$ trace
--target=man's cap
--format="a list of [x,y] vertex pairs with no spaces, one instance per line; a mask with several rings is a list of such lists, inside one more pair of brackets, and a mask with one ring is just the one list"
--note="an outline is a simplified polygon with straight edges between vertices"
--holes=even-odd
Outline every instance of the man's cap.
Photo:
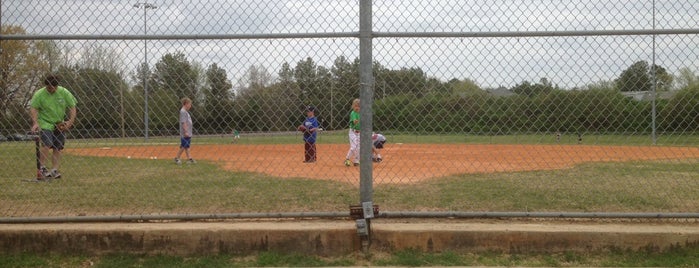
[[306,112],[310,111],[316,113],[317,111],[316,107],[312,106],[307,106],[305,110]]

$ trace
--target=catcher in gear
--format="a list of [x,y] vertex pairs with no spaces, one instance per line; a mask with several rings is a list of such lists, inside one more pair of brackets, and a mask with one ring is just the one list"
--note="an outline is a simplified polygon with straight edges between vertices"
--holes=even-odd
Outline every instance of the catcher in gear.
[[383,159],[380,153],[379,149],[383,149],[386,142],[387,141],[385,136],[379,133],[372,133],[372,161],[375,162],[382,162]]
[[[77,113],[76,105],[77,101],[69,90],[58,85],[59,81],[58,76],[52,75],[48,75],[44,81],[45,87],[38,90],[33,96],[30,103],[31,108],[30,111],[32,123],[31,132],[39,134],[42,145],[40,149],[40,172],[43,178],[61,178],[59,171],[61,160],[61,151],[63,150],[65,142],[65,136],[64,132],[73,126]],[[51,171],[46,167],[49,151],[52,151],[51,164]],[[64,121],[66,114],[66,110],[68,110],[68,120]]]

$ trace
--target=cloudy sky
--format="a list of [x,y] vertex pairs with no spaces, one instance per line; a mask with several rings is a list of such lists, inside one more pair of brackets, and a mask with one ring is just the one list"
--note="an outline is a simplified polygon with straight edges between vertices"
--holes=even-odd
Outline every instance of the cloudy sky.
[[[1,23],[23,26],[29,34],[48,35],[135,35],[144,33],[144,23],[147,23],[147,34],[157,36],[198,35],[283,34],[312,33],[353,33],[358,31],[359,1],[283,1],[249,0],[240,1],[152,0],[147,2],[158,7],[146,10],[134,7],[138,1],[105,0],[41,1],[11,0],[2,2]],[[639,60],[653,61],[653,36],[583,36],[577,37],[378,38],[373,40],[375,60],[391,69],[419,67],[430,75],[444,80],[469,78],[484,87],[511,86],[526,80],[535,82],[544,76],[556,84],[570,88],[602,80],[613,80],[627,67]],[[408,1],[374,0],[373,5],[373,30],[379,33],[424,33],[437,32],[500,33],[550,31],[582,31],[672,29],[699,29],[699,1],[661,0],[628,1],[610,0],[565,1],[551,0]],[[330,67],[335,58],[343,56],[353,59],[358,57],[358,38],[318,38],[314,39],[298,39],[148,40],[148,55],[151,65],[167,53],[181,52],[205,67],[214,63],[226,69],[230,79],[235,80],[251,65],[265,66],[274,75],[283,62],[294,64],[309,57],[321,65]],[[655,62],[673,72],[682,67],[689,67],[696,71],[699,64],[699,38],[695,35],[658,35],[655,39]],[[126,67],[130,71],[144,59],[144,42],[140,40],[111,40],[107,41],[69,41],[64,43],[75,48],[75,57],[79,57],[79,51],[96,45],[109,47],[119,52]]]

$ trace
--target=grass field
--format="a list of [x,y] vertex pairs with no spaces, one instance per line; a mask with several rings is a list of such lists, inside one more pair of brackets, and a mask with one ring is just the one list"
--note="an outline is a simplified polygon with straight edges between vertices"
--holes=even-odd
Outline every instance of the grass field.
[[[157,161],[106,157],[87,157],[67,155],[63,161],[80,168],[80,176],[64,171],[71,178],[51,183],[21,183],[19,179],[33,176],[33,142],[28,142],[0,143],[0,157],[8,168],[0,169],[0,209],[6,217],[29,216],[61,216],[90,215],[215,213],[266,212],[346,211],[349,205],[358,203],[359,193],[357,187],[346,183],[298,178],[281,180],[256,173],[223,171],[216,163],[202,162],[195,165],[175,166],[168,160]],[[508,172],[450,176],[410,185],[378,185],[374,187],[373,201],[387,211],[559,211],[582,212],[694,212],[699,205],[699,196],[695,194],[699,186],[699,159],[639,161],[617,163],[586,163],[569,169],[548,171]],[[389,136],[395,142],[409,142],[458,143],[468,139],[478,142],[521,143],[534,144],[545,143],[541,135],[492,137],[437,136],[399,136]],[[299,143],[300,136],[294,135],[244,136],[240,143],[261,144]],[[115,140],[70,140],[69,147],[93,147],[131,145],[138,144],[142,139]],[[644,143],[648,137],[604,136],[592,136],[585,139],[602,141],[606,144]],[[342,133],[327,133],[320,142],[341,143],[346,136]],[[199,143],[230,143],[229,137],[200,137]],[[173,139],[151,138],[148,143],[173,147]],[[684,138],[685,146],[697,146],[699,140],[695,137]]]
[[551,267],[699,267],[699,246],[673,249],[663,252],[625,251],[621,250],[602,253],[575,253],[571,252],[555,254],[515,254],[489,253],[479,254],[452,252],[434,253],[425,253],[413,250],[401,251],[389,254],[375,254],[367,256],[360,254],[331,258],[327,258],[270,252],[264,252],[254,256],[235,256],[227,255],[205,256],[192,256],[188,257],[159,255],[153,256],[122,254],[95,257],[95,256],[45,255],[37,254],[0,255],[0,267],[102,267],[106,268],[141,267],[205,267],[209,268],[220,267],[335,267],[352,266],[356,267],[379,266],[401,267],[440,266],[447,266]]
[[[175,166],[169,161],[67,155],[63,162],[80,167],[80,177],[65,171],[70,178],[52,183],[23,183],[18,179],[33,176],[33,142],[28,142],[0,143],[0,158],[4,167],[0,170],[0,209],[3,217],[101,215],[131,215],[269,212],[346,211],[349,204],[357,204],[359,193],[357,187],[346,183],[299,178],[281,179],[256,173],[234,172],[221,169],[216,163],[202,162],[192,165]],[[401,185],[378,185],[374,187],[373,200],[385,211],[531,211],[608,212],[695,212],[699,205],[699,196],[695,193],[699,186],[699,159],[587,163],[563,170],[470,174],[444,177],[417,184]],[[236,267],[405,266],[459,266],[636,267],[699,267],[699,247],[689,246],[658,252],[615,250],[607,252],[540,254],[471,253],[457,252],[425,253],[411,250],[388,253],[375,253],[369,256],[357,254],[341,257],[328,258],[271,252],[262,252],[254,256],[156,256],[123,254],[102,256],[78,256],[54,254],[0,254],[0,267]],[[538,144],[577,143],[576,137],[563,137],[559,142],[547,135],[476,137],[442,135],[436,136],[390,135],[391,142],[412,143]],[[137,139],[70,140],[69,147],[113,147],[139,144],[177,146],[173,138],[152,138],[147,142]],[[585,136],[584,143],[612,145],[649,145],[649,137],[601,136]],[[243,144],[297,144],[301,138],[297,135],[246,135],[239,142]],[[658,143],[667,146],[699,146],[699,138],[691,137],[658,139]],[[320,142],[341,144],[346,142],[345,133],[324,133]],[[199,144],[230,144],[230,137],[209,136],[196,139]]]

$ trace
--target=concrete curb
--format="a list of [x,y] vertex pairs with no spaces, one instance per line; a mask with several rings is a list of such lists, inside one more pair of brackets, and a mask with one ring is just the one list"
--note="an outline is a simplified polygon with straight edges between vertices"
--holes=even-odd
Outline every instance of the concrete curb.
[[[284,221],[179,222],[156,223],[0,224],[0,250],[6,253],[31,252],[45,252],[98,255],[113,253],[188,255],[234,254],[252,254],[262,251],[270,251],[325,256],[339,256],[358,252],[361,248],[354,221],[348,220],[290,220]],[[457,251],[477,252],[490,251],[514,253],[539,252],[580,252],[603,251],[612,249],[658,251],[674,247],[682,247],[699,244],[699,224],[646,224],[548,223],[474,223],[466,221],[454,222],[399,222],[376,219],[371,223],[372,233],[371,250],[386,251],[413,249],[428,252]]]
[[673,247],[682,247],[699,244],[699,225],[657,224],[605,224],[587,223],[581,224],[556,222],[558,223],[473,223],[451,224],[427,224],[381,225],[373,226],[374,238],[372,247],[386,250],[417,249],[427,252],[437,252],[447,250],[477,252],[490,251],[512,253],[546,252],[550,253],[565,252],[577,252],[608,251],[613,249],[661,251]]

